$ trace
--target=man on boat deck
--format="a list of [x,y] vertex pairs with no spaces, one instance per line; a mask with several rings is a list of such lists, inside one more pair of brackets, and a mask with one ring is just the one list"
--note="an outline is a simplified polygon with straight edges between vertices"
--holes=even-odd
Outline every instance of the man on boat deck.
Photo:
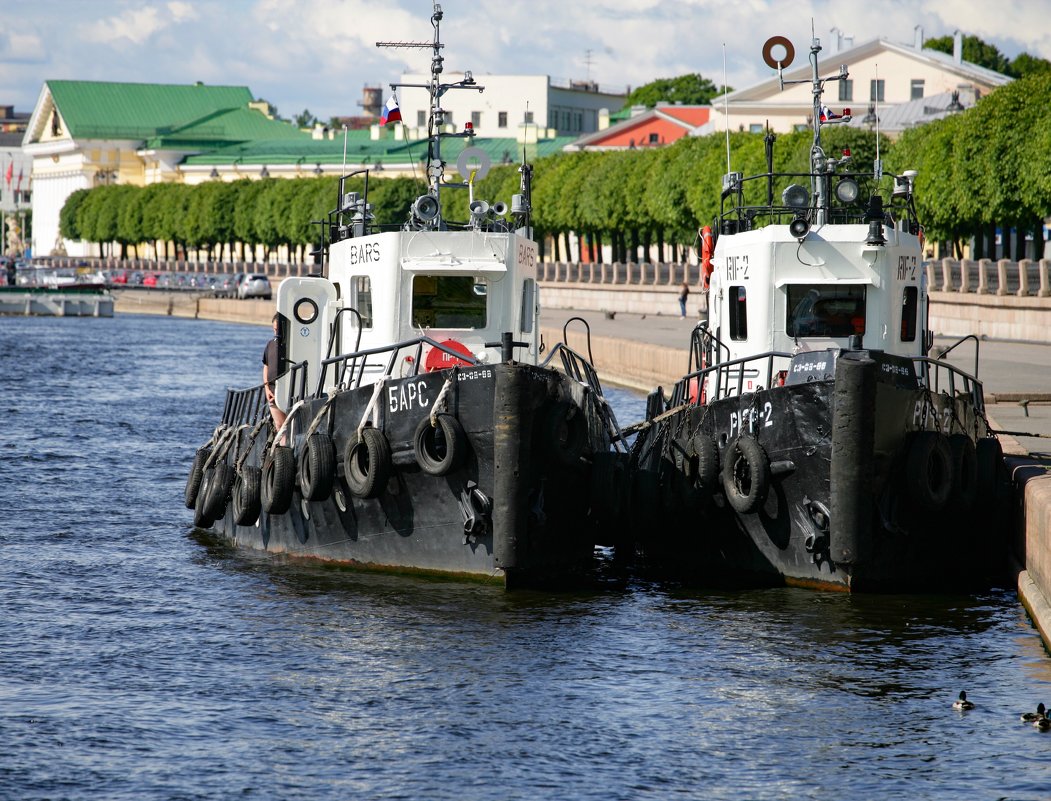
[[[274,336],[266,345],[262,359],[264,391],[267,399],[269,408],[276,430],[280,429],[286,418],[286,413],[278,407],[275,394],[276,380],[282,372],[280,365],[279,315],[275,313],[272,319],[272,324]],[[278,444],[284,444],[284,436]]]

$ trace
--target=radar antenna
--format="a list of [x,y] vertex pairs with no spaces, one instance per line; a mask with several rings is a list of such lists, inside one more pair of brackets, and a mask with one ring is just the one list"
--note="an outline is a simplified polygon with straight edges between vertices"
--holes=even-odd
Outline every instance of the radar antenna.
[[[440,190],[443,185],[449,186],[470,187],[473,183],[473,174],[465,182],[451,183],[444,181],[445,164],[441,155],[441,140],[446,137],[470,139],[475,135],[472,122],[466,122],[463,131],[449,133],[442,130],[445,124],[446,112],[440,105],[442,96],[450,89],[470,89],[484,92],[484,86],[477,85],[470,71],[465,71],[463,79],[448,83],[441,82],[444,59],[441,52],[445,45],[440,41],[440,25],[443,15],[440,3],[434,2],[431,21],[434,32],[432,42],[406,41],[376,42],[377,47],[432,49],[431,78],[428,84],[391,83],[389,87],[396,92],[399,88],[425,88],[429,93],[428,140],[427,168],[429,188],[428,195],[416,200],[411,225],[416,228],[437,230],[443,226],[440,199]],[[421,216],[414,211],[419,208],[426,212]],[[429,196],[433,202],[423,200]]]

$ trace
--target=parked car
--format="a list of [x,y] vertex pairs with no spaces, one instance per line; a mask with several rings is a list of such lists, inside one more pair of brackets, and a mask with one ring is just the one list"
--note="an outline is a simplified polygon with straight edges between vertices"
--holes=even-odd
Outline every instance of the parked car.
[[149,273],[144,276],[142,283],[143,287],[156,287],[158,284],[158,275],[155,273]]
[[245,276],[243,281],[238,288],[238,297],[242,299],[251,298],[261,298],[269,300],[272,296],[272,290],[268,277],[262,274],[250,274]]

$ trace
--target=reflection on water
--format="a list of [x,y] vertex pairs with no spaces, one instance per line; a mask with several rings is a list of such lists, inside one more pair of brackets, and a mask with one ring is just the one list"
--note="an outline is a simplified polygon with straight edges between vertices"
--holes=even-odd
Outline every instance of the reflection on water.
[[[0,799],[396,798],[505,799],[830,798],[848,794],[862,798],[1044,798],[1051,775],[1044,753],[1051,741],[1017,719],[1019,713],[1051,701],[1048,659],[1011,590],[994,590],[975,596],[850,596],[791,589],[705,593],[628,575],[579,593],[507,592],[493,586],[371,574],[275,561],[257,553],[236,552],[194,536],[181,499],[188,462],[221,411],[223,387],[254,382],[266,329],[122,315],[108,320],[0,319],[0,371],[5,383],[6,436],[0,443],[0,472],[10,490],[0,540]],[[642,399],[612,392],[622,424],[641,418]],[[978,704],[967,714],[949,708],[961,688]]]

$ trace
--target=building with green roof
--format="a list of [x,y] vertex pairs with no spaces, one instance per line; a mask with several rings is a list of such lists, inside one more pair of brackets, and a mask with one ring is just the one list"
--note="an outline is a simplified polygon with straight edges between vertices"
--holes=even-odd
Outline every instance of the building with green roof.
[[[142,186],[162,182],[200,183],[211,180],[322,175],[365,168],[384,175],[425,175],[426,142],[406,139],[417,131],[399,124],[343,132],[318,126],[312,131],[300,130],[290,123],[270,117],[268,104],[255,101],[248,87],[53,80],[45,82],[22,142],[23,151],[32,158],[33,255],[84,255],[88,253],[86,244],[61,239],[58,218],[66,199],[76,190],[112,183]],[[574,136],[540,138],[548,132],[535,128],[507,138],[474,138],[471,144],[486,151],[493,163],[514,162],[559,152]],[[466,143],[459,139],[444,140],[442,157],[452,165]]]

